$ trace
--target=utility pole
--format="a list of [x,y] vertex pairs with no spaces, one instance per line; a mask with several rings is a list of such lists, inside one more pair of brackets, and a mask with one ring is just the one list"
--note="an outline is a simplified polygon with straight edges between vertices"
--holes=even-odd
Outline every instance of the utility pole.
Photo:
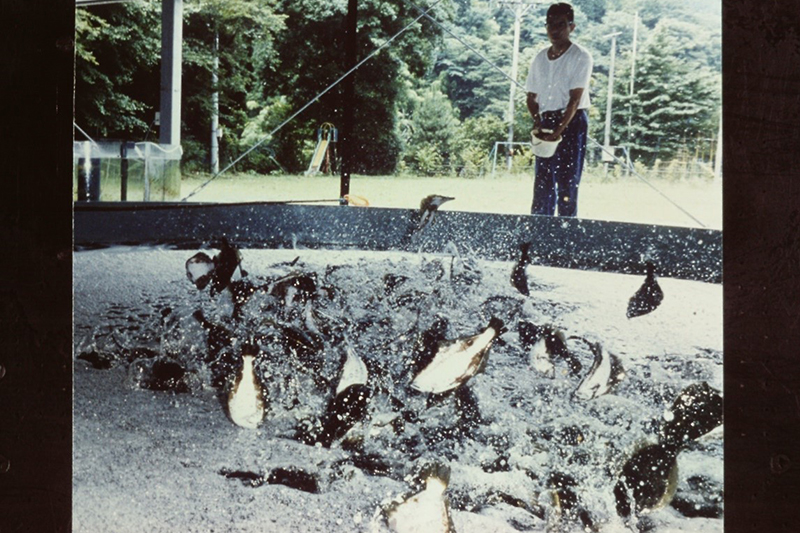
[[[340,175],[340,196],[339,201],[340,205],[348,205],[345,196],[349,194],[351,173],[352,173],[355,151],[353,130],[355,121],[354,116],[355,83],[354,85],[355,71],[342,82],[343,88],[343,102],[342,125],[339,146],[341,160]],[[344,62],[346,71],[354,67],[357,63],[357,0],[348,0],[348,8],[345,23]]]
[[607,172],[609,162],[613,161],[611,154],[610,136],[611,128],[611,118],[613,95],[614,72],[615,66],[616,44],[616,38],[622,32],[617,32],[604,36],[606,38],[610,37],[612,39],[610,57],[610,63],[608,81],[607,102],[604,135],[604,150],[602,160],[604,163],[605,171]]
[[[167,196],[180,197],[181,178],[180,169],[181,139],[181,108],[183,0],[162,0],[161,59],[160,108],[159,143],[168,156],[153,179],[161,191],[160,198],[165,200]],[[149,143],[145,152],[145,199],[149,200],[149,186],[151,178],[147,168],[151,167]]]
[[219,173],[219,98],[218,86],[219,52],[219,36],[218,29],[215,27],[212,73],[212,84],[213,88],[212,99],[211,130],[210,161],[210,172],[215,175]]
[[634,86],[636,62],[638,31],[638,22],[639,18],[637,9],[634,16],[633,42],[632,43],[632,58],[630,80],[629,96],[628,109],[629,113],[628,122],[628,139],[629,151],[632,138],[632,103],[634,92]]
[[180,145],[181,105],[181,81],[183,0],[162,0],[161,86],[160,91],[161,100],[160,107],[160,126],[159,143],[166,145]]
[[511,77],[508,113],[509,128],[508,131],[508,144],[506,160],[508,170],[512,168],[513,159],[511,153],[513,148],[514,136],[515,98],[516,87],[517,83],[519,46],[521,27],[521,21],[523,17],[532,7],[541,2],[503,1],[499,1],[498,3],[506,6],[513,10],[515,18],[514,25],[514,35],[512,55]]

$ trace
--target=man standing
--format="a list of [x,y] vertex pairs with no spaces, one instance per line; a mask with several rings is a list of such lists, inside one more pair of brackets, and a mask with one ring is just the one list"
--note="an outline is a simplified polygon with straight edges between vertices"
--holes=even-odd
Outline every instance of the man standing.
[[[534,134],[546,141],[554,141],[564,136],[552,158],[536,158],[533,202],[531,214],[553,216],[557,204],[559,216],[577,216],[578,188],[582,173],[588,133],[589,84],[593,65],[592,56],[585,48],[570,41],[570,35],[575,28],[573,7],[565,3],[557,3],[550,6],[546,16],[546,29],[551,46],[537,54],[532,61],[526,84],[528,109],[534,121]],[[553,130],[550,134],[542,133],[542,129]]]

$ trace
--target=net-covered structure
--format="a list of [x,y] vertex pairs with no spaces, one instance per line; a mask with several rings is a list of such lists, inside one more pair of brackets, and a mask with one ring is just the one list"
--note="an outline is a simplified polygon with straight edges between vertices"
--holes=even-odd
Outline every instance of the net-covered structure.
[[134,142],[110,140],[94,141],[73,141],[73,183],[74,199],[78,201],[125,201],[129,200],[156,201],[177,200],[180,194],[180,174],[178,170],[182,149],[180,145],[166,145],[150,142]]

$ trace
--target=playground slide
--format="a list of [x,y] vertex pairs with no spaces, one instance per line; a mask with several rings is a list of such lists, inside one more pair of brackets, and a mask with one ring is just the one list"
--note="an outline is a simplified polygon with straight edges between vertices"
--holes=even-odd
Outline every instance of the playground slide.
[[329,142],[328,138],[322,138],[318,143],[311,161],[307,174],[311,174],[313,172],[319,172],[322,162],[326,153]]

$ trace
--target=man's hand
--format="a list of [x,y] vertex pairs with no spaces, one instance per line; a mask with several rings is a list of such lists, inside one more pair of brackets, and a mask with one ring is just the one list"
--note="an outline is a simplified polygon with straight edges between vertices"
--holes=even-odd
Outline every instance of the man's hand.
[[536,134],[540,133],[541,129],[541,116],[538,114],[533,117],[533,122],[534,126],[532,132],[532,133]]
[[560,137],[560,135],[556,135],[551,132],[545,132],[535,127],[531,133],[537,138],[543,141],[550,142],[557,141]]
[[561,136],[554,133],[543,133],[537,136],[544,141],[549,142],[553,142],[559,140]]

